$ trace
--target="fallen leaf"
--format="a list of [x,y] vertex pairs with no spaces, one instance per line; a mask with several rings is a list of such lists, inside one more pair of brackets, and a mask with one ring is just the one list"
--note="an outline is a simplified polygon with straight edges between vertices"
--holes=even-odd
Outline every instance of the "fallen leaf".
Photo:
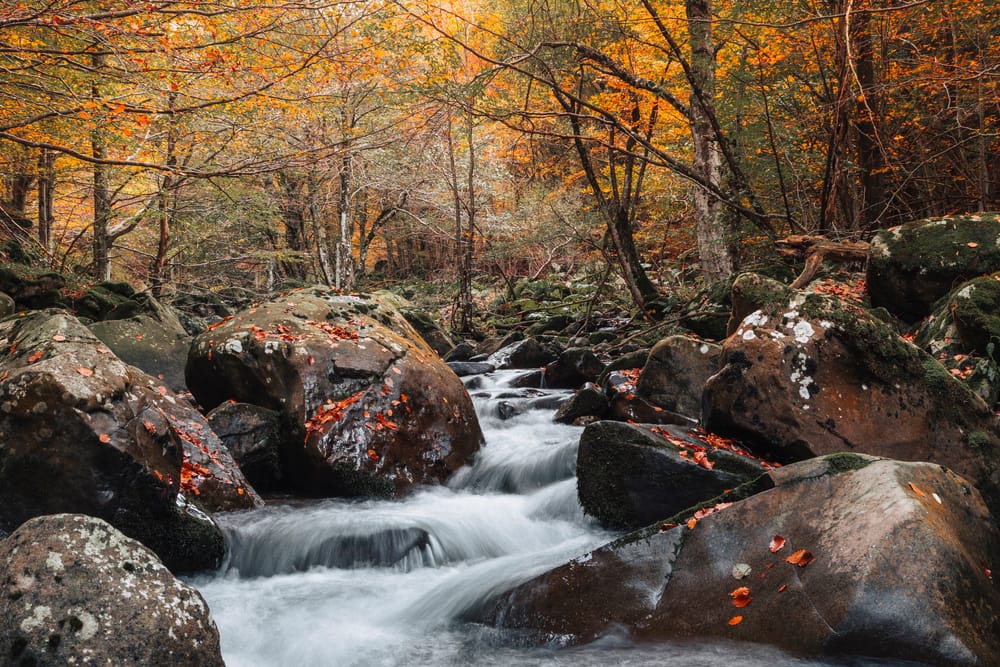
[[94,372],[93,370],[85,367],[79,367],[74,370],[82,376],[87,377],[93,376]]
[[786,562],[800,567],[804,567],[813,561],[815,558],[812,553],[804,549],[799,549],[786,559]]
[[33,363],[41,359],[45,352],[39,351],[30,355],[27,359],[27,363]]
[[156,427],[152,422],[148,421],[144,421],[143,426],[150,435],[154,435],[156,432]]
[[728,625],[733,626],[740,624],[743,620],[743,615],[738,615],[733,617],[728,621]]
[[110,435],[106,433],[103,433],[99,435],[99,441],[106,444],[110,443],[111,439]]
[[136,334],[135,337],[136,340],[140,340],[140,342],[143,338],[143,335],[141,334]]
[[786,590],[787,588],[787,584],[782,584],[782,585],[778,587],[777,592],[782,592]]
[[733,605],[739,608],[747,606],[752,600],[750,593],[750,589],[747,587],[739,587],[729,594],[732,599]]
[[914,483],[910,482],[908,485],[910,489],[920,497],[924,497],[927,495],[918,487]]
[[688,520],[686,524],[688,528],[693,530],[697,523],[697,519],[696,519],[692,517]]
[[734,579],[741,579],[751,575],[752,569],[750,565],[746,563],[738,563],[733,566],[731,573]]
[[775,553],[781,550],[785,546],[786,542],[785,538],[781,535],[775,534],[771,541],[770,540],[769,549],[771,553]]
[[57,334],[52,337],[52,341],[59,342],[63,342],[67,340],[66,336],[59,334]]
[[978,247],[979,244],[976,242],[968,242],[966,245],[971,248],[975,248]]

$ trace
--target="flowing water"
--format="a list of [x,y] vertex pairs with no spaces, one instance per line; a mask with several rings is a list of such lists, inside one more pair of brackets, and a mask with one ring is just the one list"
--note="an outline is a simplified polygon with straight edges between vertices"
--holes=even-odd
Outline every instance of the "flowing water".
[[221,634],[223,655],[229,667],[425,665],[672,665],[678,667],[749,665],[891,664],[872,660],[824,662],[795,659],[771,647],[728,643],[635,645],[614,634],[587,646],[570,648],[520,648],[502,633],[461,621],[462,614],[492,596],[606,542],[613,537],[584,516],[577,501],[574,470],[580,428],[552,423],[553,406],[561,392],[513,389],[508,384],[515,374],[503,372],[475,378],[469,383],[487,442],[473,465],[459,472],[447,487],[428,488],[400,500],[355,502],[335,500],[275,503],[263,509],[219,516],[231,551],[221,571],[191,581],[207,599]]

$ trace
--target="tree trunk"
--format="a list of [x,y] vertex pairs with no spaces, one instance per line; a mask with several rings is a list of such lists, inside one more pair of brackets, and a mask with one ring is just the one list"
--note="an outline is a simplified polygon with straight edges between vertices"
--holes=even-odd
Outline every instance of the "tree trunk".
[[[175,210],[173,193],[174,179],[171,171],[165,171],[161,179],[157,202],[159,222],[159,230],[157,251],[150,270],[151,293],[157,298],[161,296],[164,283],[167,254]],[[168,120],[166,139],[166,165],[172,168],[176,166],[176,126],[175,117],[171,116]],[[168,96],[168,104],[170,108],[174,107],[176,99],[176,92],[171,92]]]
[[[109,180],[109,167],[96,161],[92,168],[93,182],[93,274],[96,280],[111,280],[110,255],[112,240],[109,230],[112,204]],[[107,145],[103,130],[98,126],[91,131],[91,153],[96,160],[104,160],[107,156]],[[91,62],[94,72],[101,72],[105,63],[105,54],[96,53],[91,55]],[[96,104],[100,104],[101,94],[98,83],[94,82],[91,86],[91,99]]]
[[877,75],[875,67],[874,39],[872,34],[871,17],[868,12],[846,13],[849,53],[860,90],[856,105],[857,153],[863,199],[859,224],[863,230],[873,230],[879,226],[885,207],[885,194],[884,175],[886,163],[879,136],[881,98],[877,89]]
[[38,160],[38,241],[46,253],[52,253],[53,202],[55,179],[55,153],[46,149],[41,149]]
[[[692,141],[694,150],[693,170],[707,183],[721,188],[722,163],[719,144],[711,122],[715,91],[715,54],[712,25],[711,0],[687,0],[686,7],[691,49],[691,75],[694,89],[690,104]],[[693,186],[692,196],[696,217],[696,235],[702,274],[708,282],[729,278],[735,269],[724,219],[724,207],[717,197],[705,188]]]
[[351,289],[353,285],[352,247],[353,227],[350,212],[351,201],[350,192],[352,184],[353,156],[348,142],[344,142],[339,173],[338,218],[338,236],[335,248],[335,286],[342,289]]

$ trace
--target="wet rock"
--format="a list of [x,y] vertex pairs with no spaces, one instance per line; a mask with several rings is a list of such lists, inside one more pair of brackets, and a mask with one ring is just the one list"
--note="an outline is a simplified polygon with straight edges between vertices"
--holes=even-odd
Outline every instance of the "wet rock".
[[609,408],[609,402],[603,390],[593,383],[587,383],[570,398],[559,407],[554,418],[555,422],[571,424],[584,417],[600,418],[606,414]]
[[246,403],[226,402],[211,411],[207,416],[210,427],[230,453],[247,479],[261,493],[288,491],[289,487],[283,473],[281,459],[282,421],[278,412]]
[[460,343],[450,350],[443,358],[445,362],[460,362],[469,361],[476,353],[475,348],[468,343]]
[[697,420],[655,405],[637,394],[637,383],[642,369],[634,369],[614,371],[606,375],[603,385],[609,402],[608,419],[630,422],[656,424],[683,424],[694,425]]
[[760,289],[766,279],[747,280],[755,292],[744,291],[744,276],[734,283],[734,303],[754,301],[759,307],[745,316],[736,332],[723,343],[723,368],[705,384],[702,421],[708,430],[748,441],[758,455],[784,463],[841,451],[856,451],[903,460],[929,461],[943,463],[976,483],[991,508],[1000,512],[1000,473],[996,455],[1000,443],[994,414],[984,401],[922,350],[897,335],[894,330],[856,305],[814,293],[797,292],[770,280],[770,290]]
[[509,344],[490,355],[488,362],[498,369],[506,369],[510,368],[517,369],[539,368],[555,360],[556,356],[552,351],[542,346],[536,338],[528,338]]
[[[538,641],[586,642],[622,628],[636,641],[712,638],[771,644],[796,654],[857,654],[940,665],[1000,665],[1000,594],[984,568],[1000,559],[1000,537],[979,494],[966,480],[934,463],[907,463],[841,454],[770,471],[766,478],[775,488],[759,483],[757,493],[729,506],[713,505],[688,527],[693,510],[678,514],[673,528],[656,525],[636,532],[502,594],[469,616],[479,621],[528,632]],[[782,536],[784,546],[775,552],[776,536]]]
[[957,285],[972,278],[1000,270],[1000,213],[949,216],[920,220],[878,232],[871,242],[866,280],[873,305],[883,306],[903,320],[914,322],[929,314],[935,302],[947,294]]
[[543,386],[544,380],[543,370],[538,369],[518,375],[509,381],[509,386],[519,388],[525,388],[538,389]]
[[75,664],[98,665],[122,665],[223,666],[218,632],[205,601],[195,589],[179,581],[166,569],[153,552],[99,519],[82,515],[64,514],[39,517],[28,521],[0,544],[0,652],[6,665],[61,666]]
[[637,528],[668,517],[758,477],[769,468],[766,464],[737,449],[720,449],[692,437],[690,429],[677,427],[648,427],[611,421],[600,421],[588,425],[581,436],[577,462],[577,486],[580,502],[586,513],[598,519],[601,524],[614,529]]
[[604,364],[597,357],[591,349],[578,347],[564,350],[557,359],[546,366],[544,372],[544,382],[546,387],[552,388],[575,389],[588,382],[595,382],[604,369]]
[[683,336],[670,336],[653,347],[636,383],[636,395],[653,405],[697,419],[700,415],[702,390],[707,379],[718,370],[721,346]]
[[438,483],[464,464],[479,446],[482,437],[472,403],[461,382],[397,311],[371,297],[341,294],[331,289],[316,287],[296,291],[240,313],[196,337],[187,361],[187,384],[202,405],[209,409],[229,400],[253,404],[278,412],[286,429],[281,445],[283,476],[301,492],[322,496],[394,495],[419,484]]
[[720,281],[707,286],[701,290],[692,298],[682,314],[680,325],[704,339],[719,340],[725,338],[731,303],[730,281]]
[[466,361],[462,362],[456,361],[450,361],[447,364],[459,377],[463,377],[493,372],[495,369],[494,365],[484,362],[474,362]]
[[0,323],[0,338],[4,352],[0,366],[0,482],[0,525],[10,530],[33,516],[74,511],[100,517],[157,552],[170,569],[183,572],[216,566],[224,553],[221,533],[211,520],[184,498],[195,499],[209,510],[253,507],[260,501],[200,414],[156,380],[120,360],[72,316],[50,309]]

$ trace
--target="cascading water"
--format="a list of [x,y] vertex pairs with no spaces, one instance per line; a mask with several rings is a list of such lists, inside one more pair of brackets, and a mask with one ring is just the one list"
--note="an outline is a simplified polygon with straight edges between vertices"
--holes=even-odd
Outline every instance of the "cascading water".
[[229,667],[388,665],[701,665],[793,665],[846,664],[798,660],[770,647],[741,644],[635,645],[613,635],[587,646],[567,649],[518,648],[505,634],[460,621],[463,613],[496,594],[606,542],[613,536],[584,516],[577,501],[574,468],[580,428],[552,423],[553,404],[560,391],[511,389],[507,384],[514,374],[503,372],[475,378],[470,385],[487,442],[473,465],[457,473],[447,487],[429,488],[396,501],[317,501],[276,504],[260,510],[218,516],[231,551],[220,572],[192,580],[208,602],[221,634],[223,655]]

